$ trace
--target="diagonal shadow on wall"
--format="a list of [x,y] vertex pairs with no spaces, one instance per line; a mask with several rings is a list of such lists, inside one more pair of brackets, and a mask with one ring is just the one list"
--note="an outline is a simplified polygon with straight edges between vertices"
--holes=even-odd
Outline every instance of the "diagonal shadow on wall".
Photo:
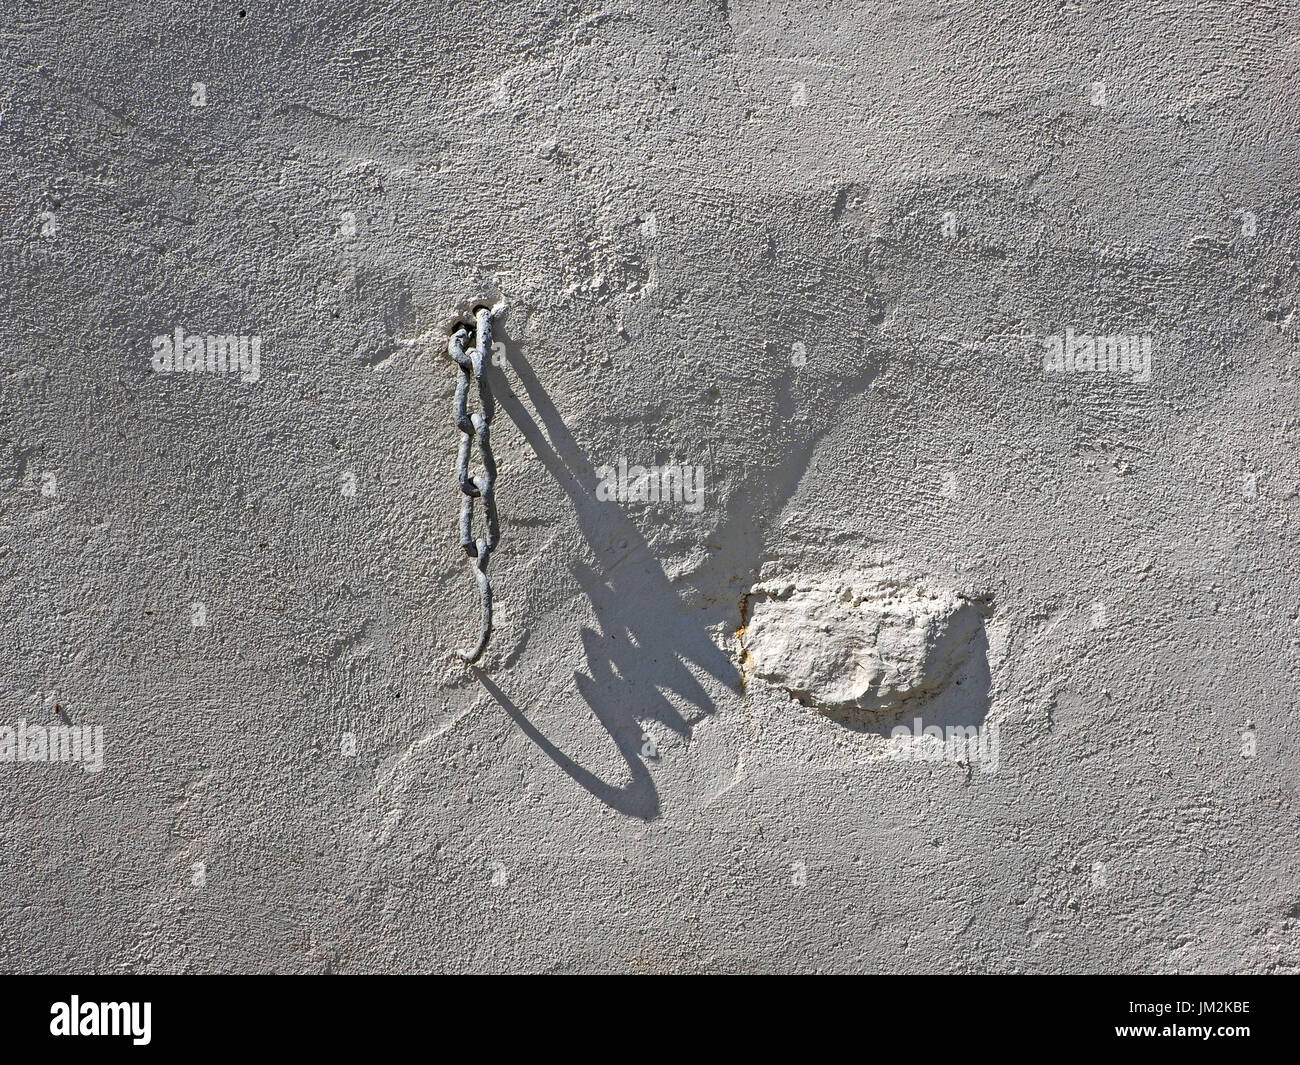
[[[493,381],[495,397],[571,502],[578,527],[597,563],[575,565],[574,574],[596,613],[597,627],[581,631],[587,673],[575,673],[576,687],[615,744],[632,778],[626,785],[613,785],[580,765],[540,732],[517,706],[481,671],[476,671],[481,684],[527,736],[576,782],[609,806],[625,814],[648,820],[660,815],[659,795],[642,756],[643,720],[656,720],[687,741],[695,724],[715,709],[711,697],[688,667],[693,666],[729,686],[739,687],[740,677],[734,663],[711,639],[703,615],[685,606],[642,534],[615,501],[600,501],[594,492],[599,479],[525,358],[516,351],[510,354],[510,364],[540,420],[540,426],[498,373]],[[664,693],[671,692],[692,708],[685,717]]]

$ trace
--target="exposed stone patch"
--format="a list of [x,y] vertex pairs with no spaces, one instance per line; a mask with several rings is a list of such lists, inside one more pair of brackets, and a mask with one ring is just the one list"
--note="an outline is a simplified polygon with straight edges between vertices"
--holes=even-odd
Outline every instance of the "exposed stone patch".
[[864,710],[883,713],[926,700],[941,692],[985,645],[982,628],[989,604],[951,591],[921,588],[874,574],[848,575],[763,582],[752,589],[747,600],[747,622],[740,635],[746,672],[787,690],[797,701],[824,711]]

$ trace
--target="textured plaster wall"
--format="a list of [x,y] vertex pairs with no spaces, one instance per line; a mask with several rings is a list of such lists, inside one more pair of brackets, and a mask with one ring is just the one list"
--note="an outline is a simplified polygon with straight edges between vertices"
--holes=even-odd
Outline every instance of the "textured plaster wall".
[[[1296,293],[1299,23],[1292,2],[596,2],[4,3],[0,31],[0,686],[0,725],[103,727],[103,767],[0,761],[0,967],[8,971],[763,970],[1293,972],[1300,968],[1297,522],[1300,486]],[[937,699],[841,714],[759,675],[744,639],[755,584],[875,573],[982,605],[982,626]],[[504,297],[496,439],[503,541],[492,565],[499,626],[479,671],[452,658],[478,625],[472,574],[459,549],[447,321],[473,296]],[[256,375],[154,370],[154,340],[176,331],[261,338]],[[600,499],[598,470],[619,463],[702,467],[703,506]],[[922,723],[998,730],[997,763],[891,756],[893,727]],[[1083,335],[1148,337],[1150,375],[1046,366],[1069,329],[1072,353]]]

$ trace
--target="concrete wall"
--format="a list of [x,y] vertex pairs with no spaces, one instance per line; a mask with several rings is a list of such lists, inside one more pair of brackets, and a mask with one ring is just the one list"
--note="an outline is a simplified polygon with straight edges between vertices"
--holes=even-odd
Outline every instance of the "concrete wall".
[[[1292,2],[592,2],[44,3],[9,0],[1,27],[0,682],[0,967],[7,971],[1295,971],[1300,968],[1296,686],[1298,661],[1297,22]],[[479,669],[454,659],[478,623],[472,571],[459,548],[448,322],[474,296],[504,300],[494,426],[503,539],[492,564],[498,627]],[[599,488],[618,464],[702,469],[703,501],[639,502]],[[175,332],[246,338],[243,372],[154,368]],[[39,737],[89,727],[81,763],[42,760]],[[944,745],[905,738],[938,727]]]

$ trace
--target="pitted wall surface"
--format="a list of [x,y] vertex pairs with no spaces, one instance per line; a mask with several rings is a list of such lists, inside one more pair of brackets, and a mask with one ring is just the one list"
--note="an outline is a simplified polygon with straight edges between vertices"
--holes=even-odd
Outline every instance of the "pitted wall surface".
[[[697,0],[639,3],[34,3],[6,0],[0,78],[0,686],[0,930],[5,971],[956,971],[1295,972],[1300,966],[1298,656],[1297,41],[1293,3],[788,3]],[[941,674],[903,672],[928,698],[835,710],[802,701],[745,638],[771,582],[816,588],[887,570],[905,595],[980,604],[979,627]],[[448,322],[476,297],[504,301],[492,365],[502,542],[491,563],[498,626],[479,670],[455,661],[478,625],[473,577],[459,546]],[[58,728],[102,734],[102,764],[36,757]]]

